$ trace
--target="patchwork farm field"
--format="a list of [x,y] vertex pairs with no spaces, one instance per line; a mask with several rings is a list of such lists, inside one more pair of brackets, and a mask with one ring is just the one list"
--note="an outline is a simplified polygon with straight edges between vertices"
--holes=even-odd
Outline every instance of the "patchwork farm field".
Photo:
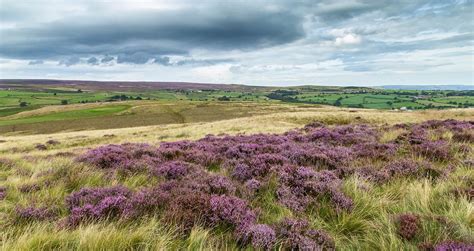
[[[15,126],[44,125],[21,133],[4,133],[0,138],[0,208],[1,248],[5,250],[125,250],[242,250],[266,249],[337,250],[470,250],[473,246],[473,208],[474,109],[429,110],[404,112],[385,110],[353,109],[297,104],[273,104],[182,101],[173,103],[152,101],[128,101],[114,103],[53,106],[14,115],[15,120],[28,121]],[[104,126],[111,123],[108,117],[126,117],[120,123],[147,116],[163,117],[162,123],[139,126],[130,122],[124,126]],[[46,130],[59,123],[83,121],[95,127],[91,129]],[[80,111],[82,117],[64,122],[55,118]],[[103,130],[95,120],[100,118],[105,120]],[[90,115],[94,109],[104,113],[97,117]],[[42,121],[29,123],[32,117]]]

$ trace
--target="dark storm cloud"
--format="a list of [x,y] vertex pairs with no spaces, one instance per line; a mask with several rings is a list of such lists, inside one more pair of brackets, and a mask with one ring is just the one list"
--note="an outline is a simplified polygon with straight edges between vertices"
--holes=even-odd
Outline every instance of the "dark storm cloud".
[[1,29],[0,56],[11,58],[32,59],[54,58],[64,56],[84,56],[101,54],[118,55],[117,62],[139,64],[148,61],[158,55],[186,55],[193,49],[225,50],[232,49],[252,49],[291,42],[304,36],[302,25],[303,17],[289,11],[279,11],[251,8],[238,3],[225,5],[213,5],[203,9],[199,9],[191,7],[171,11],[151,10],[136,10],[126,11],[119,15],[107,13],[100,15],[92,15],[65,16],[57,20],[46,23],[31,23],[23,24],[18,27],[7,28]]
[[142,52],[135,52],[137,53],[127,54],[122,54],[118,55],[117,59],[117,63],[121,63],[140,64],[144,64],[148,62],[151,58],[151,57],[148,53]]
[[99,60],[95,57],[90,57],[87,61],[88,64],[93,65],[97,65],[99,64]]
[[59,65],[61,65],[70,66],[75,65],[80,63],[80,58],[76,56],[71,56],[73,57],[70,57],[66,59],[61,60],[59,63]]
[[101,63],[107,63],[112,62],[115,58],[112,56],[106,55],[101,59]]
[[[288,79],[297,77],[310,81],[320,71],[337,75],[340,71],[367,74],[381,70],[389,72],[403,68],[396,56],[403,55],[422,54],[420,58],[412,57],[405,71],[414,69],[422,71],[441,65],[453,64],[450,70],[457,68],[464,73],[471,64],[465,59],[467,48],[473,46],[472,16],[474,3],[470,0],[309,0],[275,0],[229,1],[207,0],[198,3],[194,0],[148,1],[117,0],[113,2],[80,0],[73,1],[59,0],[43,0],[22,2],[17,0],[0,0],[0,60],[20,59],[29,62],[20,65],[32,65],[36,62],[59,62],[64,73],[78,71],[84,68],[99,75],[108,71],[116,71],[127,76],[127,67],[133,67],[133,72],[146,69],[160,78],[168,74],[169,80],[187,74],[199,77],[205,76],[211,78],[241,76],[248,81],[253,72],[257,72],[262,80],[279,78],[288,73]],[[48,63],[40,67],[29,66],[35,70],[53,65]],[[196,69],[181,71],[179,67]],[[104,64],[109,67],[93,67]],[[143,78],[143,74],[131,78]],[[311,64],[319,64],[315,69]],[[142,67],[133,66],[147,64]],[[464,74],[464,78],[472,77]]]
[[171,65],[170,62],[170,58],[165,56],[166,57],[156,57],[153,62],[153,63],[162,65],[167,66]]

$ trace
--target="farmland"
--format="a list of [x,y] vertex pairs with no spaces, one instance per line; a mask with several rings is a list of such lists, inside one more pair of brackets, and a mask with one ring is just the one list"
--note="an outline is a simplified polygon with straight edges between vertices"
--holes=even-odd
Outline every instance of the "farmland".
[[[3,250],[239,250],[292,249],[315,250],[469,250],[474,242],[472,221],[473,211],[474,110],[463,106],[471,101],[468,91],[457,92],[437,91],[424,101],[397,90],[354,89],[311,87],[297,87],[283,91],[279,88],[235,87],[228,89],[204,90],[203,86],[182,90],[107,90],[103,88],[80,88],[62,85],[2,90],[4,112],[0,120],[0,245]],[[392,109],[399,106],[424,106],[409,112]],[[18,107],[20,98],[27,106]]]
[[0,133],[27,134],[94,129],[100,129],[207,121],[271,113],[277,110],[288,111],[309,106],[313,107],[332,106],[347,108],[390,110],[406,109],[417,110],[465,108],[474,106],[473,90],[457,91],[438,90],[432,91],[386,90],[381,88],[304,86],[283,88],[236,85],[220,85],[185,83],[163,83],[141,82],[134,83],[77,81],[3,80],[0,83]]

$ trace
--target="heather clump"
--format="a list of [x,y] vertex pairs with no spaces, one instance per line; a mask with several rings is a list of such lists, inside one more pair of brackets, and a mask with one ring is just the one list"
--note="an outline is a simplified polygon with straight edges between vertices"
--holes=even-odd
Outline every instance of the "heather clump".
[[398,216],[397,222],[398,228],[397,230],[399,235],[403,238],[407,240],[411,240],[412,239],[419,233],[420,229],[420,220],[419,216],[412,214],[406,213],[408,214],[402,214]]
[[425,157],[432,160],[437,161],[442,161],[449,160],[451,157],[449,144],[446,141],[440,140],[436,141],[427,141],[414,146],[414,152],[420,154]]
[[274,230],[275,229],[273,229],[267,225],[263,224],[255,224],[257,225],[252,225],[248,230],[248,239],[250,239],[250,241],[253,247],[262,249],[267,250],[271,249],[274,245],[276,241],[276,234]]
[[210,199],[210,216],[209,221],[213,224],[222,224],[231,226],[239,230],[248,228],[251,225],[255,223],[256,219],[256,214],[250,208],[247,201],[234,196],[220,195],[213,195]]
[[35,147],[35,149],[42,151],[44,151],[48,149],[48,147],[44,144],[36,144]]
[[45,142],[47,143],[45,144],[50,145],[57,145],[61,143],[57,140],[51,139]]
[[463,142],[474,143],[474,132],[470,131],[464,131],[460,132],[457,132],[453,134],[452,139],[455,141],[459,142]]
[[6,187],[0,187],[0,200],[2,200],[6,197],[7,193],[7,191]]
[[6,158],[0,157],[0,167],[3,169],[9,169],[15,166],[15,162],[13,160]]
[[154,148],[146,144],[134,144],[126,143],[128,144],[116,145],[107,145],[93,149],[80,156],[77,160],[83,162],[91,164],[101,169],[121,170],[129,172],[134,172],[142,170],[148,166],[160,161],[158,153],[156,153]]
[[50,220],[56,217],[58,215],[57,214],[54,210],[47,207],[39,207],[30,206],[26,207],[16,207],[15,212],[16,219],[19,221],[28,221],[26,222],[35,221],[39,221]]
[[87,221],[92,221],[109,218],[115,218],[120,216],[123,214],[127,204],[128,199],[131,197],[132,193],[129,189],[119,186],[115,187],[105,188],[84,188],[70,195],[66,199],[66,204],[70,212],[70,214],[66,221],[66,224],[73,227]]
[[474,244],[470,243],[466,243],[457,241],[451,241],[445,241],[434,246],[433,250],[436,251],[470,251],[474,250]]
[[159,164],[158,165],[158,166],[152,169],[152,173],[157,176],[162,176],[166,178],[167,179],[178,179],[183,177],[188,174],[191,168],[190,164],[186,162],[180,161],[169,161],[171,162],[167,162]]
[[368,143],[356,144],[352,146],[352,150],[353,150],[355,155],[359,158],[369,158],[379,160],[387,160],[395,155],[397,151],[397,145],[392,143],[386,143],[386,144],[375,142],[370,142],[372,143]]
[[184,233],[188,233],[195,225],[200,224],[205,225],[209,220],[211,216],[210,205],[210,199],[209,195],[203,193],[197,192],[193,192],[191,193],[178,195],[171,200],[164,214],[165,221],[176,224],[181,227]]
[[315,230],[310,227],[308,222],[304,220],[290,219],[283,219],[276,227],[276,231],[278,239],[280,239],[282,243],[281,244],[283,248],[293,250],[335,250],[334,242],[330,236],[324,232],[320,230]]
[[338,178],[334,172],[325,170],[317,172],[307,167],[302,167],[286,166],[279,174],[281,186],[277,191],[280,202],[291,209],[298,211],[304,210],[310,203],[314,203],[319,200],[319,201],[326,197],[329,197],[331,202],[335,205],[336,209],[341,210],[346,210],[350,211],[352,208],[352,200],[341,191],[341,187],[342,181]]

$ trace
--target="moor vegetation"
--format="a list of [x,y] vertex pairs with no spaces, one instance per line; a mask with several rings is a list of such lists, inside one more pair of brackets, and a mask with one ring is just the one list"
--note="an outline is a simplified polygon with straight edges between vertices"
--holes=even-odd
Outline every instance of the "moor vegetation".
[[267,133],[208,136],[199,139],[164,142],[160,144],[134,143],[108,144],[75,151],[51,151],[68,143],[52,139],[33,150],[53,154],[15,155],[15,151],[32,151],[17,149],[5,150],[0,162],[1,244],[3,249],[25,250],[44,249],[128,249],[153,250],[157,249],[218,250],[228,249],[341,250],[472,250],[474,246],[473,228],[474,140],[474,122],[449,119],[410,123],[389,124],[360,122],[341,125],[315,121],[303,127],[276,134]]

